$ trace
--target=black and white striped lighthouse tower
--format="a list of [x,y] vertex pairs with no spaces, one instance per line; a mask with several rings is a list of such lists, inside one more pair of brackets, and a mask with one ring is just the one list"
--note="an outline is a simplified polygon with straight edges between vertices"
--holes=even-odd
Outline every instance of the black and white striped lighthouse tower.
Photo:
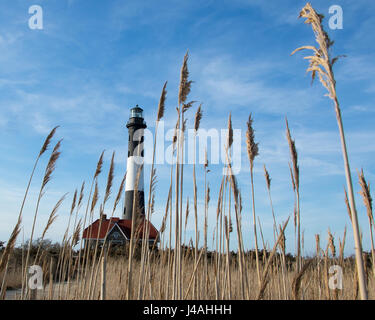
[[[144,184],[143,167],[141,168],[144,158],[143,144],[144,138],[144,129],[147,127],[142,114],[143,110],[138,105],[130,110],[130,116],[126,126],[128,128],[129,136],[128,148],[127,171],[125,193],[125,206],[123,215],[123,219],[130,220],[136,215],[132,212],[135,207],[136,213],[145,214],[144,195]],[[133,206],[134,195],[134,191],[136,187],[137,175],[140,170],[137,192],[138,192],[136,197],[137,203]]]

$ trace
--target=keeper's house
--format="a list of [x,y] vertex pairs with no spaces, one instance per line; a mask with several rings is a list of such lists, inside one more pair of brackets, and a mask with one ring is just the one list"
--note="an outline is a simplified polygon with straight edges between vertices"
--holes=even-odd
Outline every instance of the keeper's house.
[[[108,244],[115,245],[124,244],[130,240],[131,236],[131,230],[132,220],[128,220],[122,219],[115,217],[108,219],[106,215],[102,215],[102,217],[94,222],[84,230],[82,239],[85,241],[85,245],[89,245],[91,246],[95,245],[98,240],[100,246],[104,241],[107,235],[106,243]],[[142,220],[136,227],[134,234],[134,239],[138,239],[138,241],[142,241],[144,237],[144,231],[147,227],[147,223],[146,220]],[[151,246],[156,240],[158,243],[158,233],[157,229],[153,226],[151,222],[148,222],[149,226],[149,236],[146,238]]]

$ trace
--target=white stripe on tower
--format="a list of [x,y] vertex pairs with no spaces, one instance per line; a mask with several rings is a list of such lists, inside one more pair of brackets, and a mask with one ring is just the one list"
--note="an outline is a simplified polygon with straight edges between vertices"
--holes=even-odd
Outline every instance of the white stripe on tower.
[[[138,171],[139,171],[144,161],[144,158],[139,156],[129,156],[127,160],[127,165],[126,184],[125,191],[131,191],[135,190],[136,183]],[[144,183],[143,168],[142,170],[139,178],[137,190],[140,191],[144,191]]]

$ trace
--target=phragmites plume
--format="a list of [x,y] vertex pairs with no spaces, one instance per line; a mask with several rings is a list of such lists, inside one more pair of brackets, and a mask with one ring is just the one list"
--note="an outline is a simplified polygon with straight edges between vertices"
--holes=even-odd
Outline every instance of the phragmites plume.
[[95,182],[95,186],[94,193],[92,198],[91,207],[91,212],[93,212],[98,200],[99,196],[98,184],[96,180]]
[[373,218],[372,205],[372,198],[370,192],[370,185],[366,180],[362,168],[360,173],[358,173],[359,179],[359,183],[361,187],[360,195],[361,193],[363,200],[363,201],[367,210],[367,214],[370,222],[372,224],[374,224]]
[[43,180],[42,186],[41,190],[43,190],[47,183],[50,181],[51,177],[52,174],[55,169],[56,163],[61,153],[59,150],[61,143],[62,140],[60,140],[55,146],[48,162]]
[[292,138],[290,132],[287,119],[286,120],[286,134],[289,146],[291,157],[292,161],[294,178],[295,187],[298,191],[299,189],[299,171],[298,160],[298,156],[295,144],[295,142]]
[[270,189],[271,183],[271,179],[265,165],[264,166],[264,172],[267,188],[269,191]]
[[229,114],[228,125],[228,138],[227,143],[228,149],[230,149],[233,143],[233,130],[231,118],[231,113]]
[[186,210],[185,215],[185,228],[186,230],[189,214],[189,198],[187,198]]
[[65,199],[67,193],[63,195],[56,204],[51,212],[47,222],[46,226],[43,231],[41,238],[42,239],[44,239],[45,235],[50,227],[58,217],[57,212],[59,208]]
[[333,257],[337,256],[336,255],[336,249],[334,243],[334,238],[329,229],[328,232],[328,245],[331,251]]
[[95,172],[94,179],[98,177],[98,175],[101,173],[102,169],[104,152],[105,152],[104,150],[101,155],[97,164],[97,167]]
[[81,187],[78,203],[78,208],[82,207],[81,206],[84,195],[85,182],[83,182]]
[[342,56],[338,56],[334,58],[330,59],[329,49],[333,44],[324,28],[322,24],[323,16],[316,12],[308,2],[300,13],[299,18],[306,18],[305,24],[311,24],[318,47],[312,46],[302,46],[293,51],[291,55],[292,55],[301,50],[313,50],[314,55],[303,57],[309,61],[309,66],[306,72],[311,72],[312,76],[312,80],[313,82],[317,74],[322,85],[328,90],[328,95],[332,100],[336,100],[336,83],[332,69],[335,62]]
[[21,217],[19,217],[17,223],[14,228],[9,239],[6,247],[2,254],[0,262],[0,272],[2,272],[5,268],[8,262],[9,257],[15,246],[17,237],[20,232],[21,228]]
[[71,216],[74,210],[76,205],[77,195],[77,188],[74,193],[74,194],[71,207],[70,214]]
[[187,51],[184,57],[183,64],[181,69],[180,82],[178,99],[178,103],[179,105],[184,104],[186,100],[189,93],[190,93],[192,81],[188,81],[189,73],[187,63],[189,56]]
[[125,172],[124,176],[121,182],[117,195],[114,203],[113,212],[115,211],[120,200],[123,192],[124,186],[126,179],[126,177],[127,173]]
[[39,157],[48,149],[50,142],[54,135],[56,131],[59,126],[56,126],[56,127],[52,129],[52,130],[46,138],[46,139],[40,151],[39,156]]
[[195,102],[196,104],[196,101],[191,101],[187,103],[185,103],[183,104],[182,113],[184,113],[190,109]]
[[157,121],[159,121],[163,118],[165,109],[165,103],[167,91],[166,92],[167,81],[166,81],[163,87],[161,95],[159,102],[157,116]]
[[196,135],[200,125],[200,122],[202,118],[202,112],[201,108],[202,104],[200,104],[195,115],[194,127],[195,131],[195,135]]
[[80,219],[78,223],[79,224],[77,224],[72,236],[72,247],[76,246],[80,239],[80,235],[82,222],[81,220],[83,219]]
[[281,226],[281,225],[279,226],[280,238],[279,245],[282,252],[285,254],[286,245],[286,241],[285,232]]
[[247,123],[246,141],[247,147],[247,151],[250,162],[251,168],[253,167],[253,163],[254,159],[258,154],[258,143],[255,143],[254,136],[254,130],[252,126],[253,120],[250,113]]
[[107,182],[106,191],[104,199],[104,203],[106,203],[110,196],[111,192],[114,175],[114,162],[115,150],[112,155],[111,161],[110,168],[108,175]]
[[320,235],[318,234],[315,235],[316,247],[316,255],[319,256],[320,254]]

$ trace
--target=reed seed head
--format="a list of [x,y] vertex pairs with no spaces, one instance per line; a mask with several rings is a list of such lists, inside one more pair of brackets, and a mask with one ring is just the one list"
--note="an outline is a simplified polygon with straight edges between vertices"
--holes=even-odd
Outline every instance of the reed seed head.
[[303,46],[293,51],[292,55],[301,50],[313,50],[313,55],[303,58],[309,60],[309,66],[306,72],[311,72],[312,76],[312,80],[313,82],[317,74],[323,86],[327,89],[329,97],[333,100],[337,100],[336,91],[336,83],[332,69],[333,66],[339,58],[344,57],[343,55],[334,57],[331,60],[329,50],[333,43],[324,29],[322,23],[323,15],[317,13],[313,8],[310,3],[307,3],[300,13],[299,18],[306,18],[305,23],[311,25],[315,36],[315,39],[318,45],[317,47],[313,46]]
[[318,234],[315,235],[316,247],[316,255],[319,256],[320,252],[320,235]]
[[337,256],[336,255],[336,250],[334,242],[334,238],[329,229],[328,232],[328,245],[331,251],[333,257]]
[[178,103],[179,105],[183,104],[186,100],[189,93],[190,93],[192,81],[188,81],[189,73],[187,64],[189,56],[187,51],[184,57],[183,64],[181,69],[180,82],[178,99]]
[[82,222],[81,220],[81,218],[77,224],[72,236],[72,247],[75,247],[78,243],[80,239],[80,235]]
[[114,205],[113,212],[115,211],[120,200],[123,192],[126,179],[126,171],[122,180],[116,197]]
[[233,130],[231,117],[231,113],[229,114],[228,125],[228,139],[227,141],[228,149],[230,149],[233,143]]
[[202,118],[202,112],[201,108],[202,104],[200,104],[195,115],[194,127],[195,131],[195,135],[196,135],[200,125],[200,122]]
[[280,236],[280,240],[279,245],[281,250],[285,255],[286,245],[286,241],[285,232],[280,224],[279,228]]
[[91,210],[90,210],[92,213],[97,203],[99,197],[99,193],[98,184],[96,180],[95,183],[95,187],[93,196],[91,204]]
[[74,194],[71,207],[70,214],[71,216],[74,210],[76,205],[77,195],[77,188],[74,193]]
[[67,194],[67,193],[63,195],[55,205],[49,216],[46,226],[43,231],[41,238],[44,239],[45,235],[50,227],[54,223],[58,216],[57,213],[59,208],[65,199]]
[[186,210],[185,215],[185,228],[186,230],[189,214],[189,198],[187,198]]
[[361,189],[360,193],[362,196],[364,204],[367,210],[367,214],[370,222],[372,224],[374,224],[373,218],[372,205],[372,199],[370,191],[370,186],[367,182],[364,175],[363,170],[362,168],[360,173],[358,173],[359,179],[359,183],[361,187]]
[[98,177],[98,176],[101,172],[102,170],[103,160],[104,152],[106,151],[103,151],[98,161],[94,177],[94,179]]
[[8,262],[9,257],[13,250],[15,246],[18,235],[20,233],[21,227],[21,217],[19,217],[17,222],[13,230],[9,239],[6,247],[2,254],[0,262],[0,272],[2,272],[5,268]]
[[85,180],[82,184],[79,197],[78,204],[78,208],[82,207],[81,206],[84,195],[85,182]]
[[185,103],[183,104],[182,113],[184,113],[189,110],[196,101],[191,101],[187,103]]
[[58,127],[60,126],[56,126],[56,127],[52,129],[52,130],[46,138],[46,139],[40,151],[39,156],[39,157],[48,149],[50,142],[52,139]]
[[290,132],[287,119],[286,120],[286,134],[288,142],[292,161],[294,178],[295,187],[298,192],[299,188],[299,171],[298,160],[298,156],[295,144],[295,142],[292,138]]
[[264,166],[264,173],[266,181],[267,189],[270,190],[271,180],[271,179],[265,165]]
[[110,168],[108,175],[107,182],[106,191],[104,199],[104,203],[106,203],[110,196],[113,182],[114,174],[114,162],[115,150],[112,155],[111,161]]
[[247,149],[248,156],[250,161],[251,169],[253,168],[253,163],[255,158],[259,153],[258,147],[258,143],[255,143],[253,125],[252,127],[253,120],[250,113],[247,123],[246,139]]
[[51,178],[51,176],[55,169],[56,163],[61,153],[59,150],[61,143],[62,140],[60,140],[55,146],[51,155],[48,163],[46,169],[42,184],[42,188],[41,189],[42,191],[50,180]]
[[163,87],[161,95],[159,102],[157,116],[157,121],[159,121],[163,118],[165,110],[165,103],[167,91],[166,92],[167,81],[166,81]]

